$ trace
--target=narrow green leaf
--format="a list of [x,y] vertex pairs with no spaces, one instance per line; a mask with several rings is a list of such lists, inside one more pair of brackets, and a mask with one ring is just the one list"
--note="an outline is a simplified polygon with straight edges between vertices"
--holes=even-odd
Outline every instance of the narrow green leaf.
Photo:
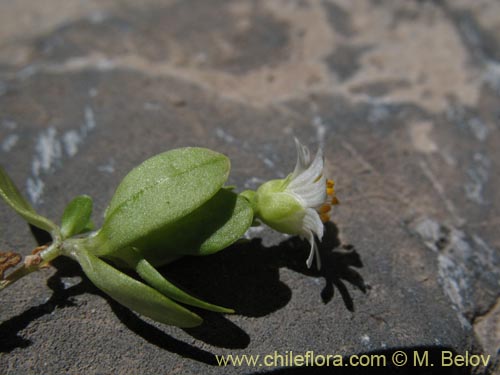
[[61,233],[64,239],[86,231],[92,224],[90,220],[93,204],[92,198],[86,195],[82,195],[73,199],[66,207],[63,214],[61,222]]
[[57,229],[57,225],[48,219],[36,213],[32,207],[21,194],[2,166],[0,166],[0,195],[8,205],[29,223],[39,228],[51,233]]
[[146,239],[137,243],[136,246],[147,260],[156,266],[168,263],[174,255],[208,255],[219,251],[229,246],[243,236],[252,223],[253,217],[253,212],[247,200],[233,192],[222,188],[214,197],[185,217],[158,232],[153,233]]
[[97,255],[108,255],[125,247],[134,246],[140,242],[146,241],[150,235],[160,233],[173,223],[190,213],[212,197],[223,185],[227,178],[230,167],[229,159],[223,155],[207,149],[199,148],[183,148],[169,151],[148,159],[129,173],[120,184],[106,212],[104,225],[97,235],[90,240],[92,248],[99,249]]
[[152,287],[166,296],[183,303],[212,311],[226,313],[234,313],[234,310],[208,303],[192,296],[183,291],[167,280],[145,259],[140,259],[134,264],[129,264],[141,277],[144,280]]
[[159,292],[148,286],[130,277],[114,268],[102,260],[82,249],[74,254],[88,278],[100,289],[121,304],[143,315],[162,323],[185,328],[197,326],[202,323],[202,318],[174,302]]

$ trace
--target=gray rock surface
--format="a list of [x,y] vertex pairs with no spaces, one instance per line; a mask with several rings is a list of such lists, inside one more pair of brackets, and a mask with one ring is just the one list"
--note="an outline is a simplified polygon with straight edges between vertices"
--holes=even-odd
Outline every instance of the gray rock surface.
[[[390,1],[305,0],[241,1],[24,0],[0,3],[0,162],[40,212],[58,221],[66,203],[76,195],[86,193],[95,199],[94,221],[102,223],[102,213],[123,175],[149,156],[178,146],[201,145],[227,154],[233,163],[230,181],[242,190],[291,172],[295,163],[293,135],[312,147],[324,146],[328,174],[335,180],[339,200],[321,248],[324,266],[321,273],[304,267],[309,245],[295,238],[287,238],[264,228],[250,231],[250,240],[208,258],[185,258],[161,270],[170,279],[207,300],[236,308],[236,315],[202,313],[206,321],[200,328],[184,330],[151,322],[116,304],[92,285],[74,262],[58,258],[53,268],[34,274],[2,292],[0,308],[0,374],[174,374],[275,372],[306,373],[307,369],[251,366],[218,368],[214,356],[224,354],[260,354],[313,351],[317,354],[392,354],[398,350],[429,352],[437,365],[441,350],[492,354],[489,368],[402,368],[404,372],[459,373],[499,371],[500,327],[500,238],[498,233],[500,137],[500,3],[494,0]],[[37,244],[24,222],[0,204],[0,248],[28,254]],[[335,368],[338,373],[359,369]]]

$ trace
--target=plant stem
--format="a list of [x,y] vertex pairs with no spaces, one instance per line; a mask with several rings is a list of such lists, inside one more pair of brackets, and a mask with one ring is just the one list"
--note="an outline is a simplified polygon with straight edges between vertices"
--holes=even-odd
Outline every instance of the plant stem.
[[49,247],[44,250],[39,254],[44,263],[47,263],[58,257],[62,253],[63,243],[59,240],[58,242],[57,238]]
[[40,267],[38,266],[32,266],[26,267],[28,266],[24,265],[23,266],[17,269],[8,275],[5,279],[0,281],[0,291],[4,289],[23,277],[31,273],[40,269]]
[[0,291],[6,288],[16,282],[16,281],[29,274],[47,266],[50,261],[58,257],[62,252],[62,244],[60,241],[56,241],[49,246],[49,247],[38,254],[27,256],[23,265],[14,271],[9,274],[5,279],[0,281]]

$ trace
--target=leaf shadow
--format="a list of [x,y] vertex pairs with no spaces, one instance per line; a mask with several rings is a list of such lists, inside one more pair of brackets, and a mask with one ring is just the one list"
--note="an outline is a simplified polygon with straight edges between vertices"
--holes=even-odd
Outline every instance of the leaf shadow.
[[[292,290],[280,280],[279,268],[287,268],[307,276],[323,278],[326,284],[320,293],[323,303],[328,303],[332,300],[337,288],[346,308],[350,311],[354,311],[354,304],[347,283],[366,294],[368,288],[361,275],[356,269],[363,267],[360,255],[352,245],[341,245],[338,236],[338,228],[332,223],[326,223],[324,236],[319,248],[323,265],[320,271],[315,268],[308,269],[305,263],[310,247],[308,243],[295,237],[286,240],[276,246],[268,247],[263,246],[261,238],[234,245],[223,251],[208,257],[197,257],[185,258],[165,267],[160,270],[168,279],[189,293],[213,303],[235,309],[237,314],[249,317],[262,317],[282,308],[291,300]],[[213,326],[224,332],[224,322],[227,318],[219,314],[210,314],[200,311],[206,324],[185,331],[194,337],[215,346],[221,346],[221,338],[224,334],[213,334]],[[227,347],[222,339],[222,346]],[[190,275],[188,280],[185,275]]]
[[31,307],[20,314],[0,324],[0,352],[9,352],[17,348],[25,348],[32,344],[31,340],[25,339],[19,333],[24,329],[33,321],[53,312],[56,309],[76,306],[73,300],[74,296],[82,294],[88,291],[88,281],[80,283],[66,290],[61,278],[67,277],[80,276],[82,273],[77,264],[65,259],[56,259],[53,264],[57,268],[57,272],[47,280],[47,285],[53,292],[50,298],[40,305]]
[[[53,261],[53,266],[57,269],[56,273],[47,280],[47,285],[53,292],[50,298],[42,304],[32,307],[20,314],[0,324],[0,352],[6,353],[18,348],[28,347],[33,342],[22,337],[19,333],[33,321],[58,309],[78,306],[73,302],[73,297],[87,293],[98,295],[105,298],[120,321],[132,331],[158,347],[188,358],[211,365],[216,365],[215,356],[211,353],[186,343],[171,336],[139,317],[134,313],[113,300],[94,286],[86,277],[77,263],[67,258],[62,257]],[[83,280],[76,285],[66,288],[62,278],[80,276]]]
[[[285,267],[307,276],[322,277],[326,285],[320,293],[323,303],[328,303],[334,298],[335,288],[338,290],[347,309],[353,312],[354,304],[346,282],[366,293],[367,288],[361,276],[355,269],[363,266],[359,255],[352,245],[340,245],[337,227],[332,223],[327,223],[320,249],[323,266],[320,271],[306,268],[305,262],[309,249],[308,243],[297,238],[290,238],[275,246],[264,247],[261,239],[255,239],[234,245],[214,255],[203,257],[185,257],[159,270],[171,281],[187,292],[211,302],[236,309],[236,314],[249,317],[262,317],[282,308],[290,301],[292,293],[289,287],[280,280],[279,269]],[[47,285],[53,292],[49,299],[0,324],[0,352],[9,352],[15,349],[28,347],[32,343],[19,333],[33,321],[57,309],[76,306],[72,297],[86,293],[96,294],[106,299],[115,314],[126,327],[153,345],[187,358],[211,365],[217,365],[214,354],[173,337],[119,304],[95,287],[85,276],[77,262],[61,257],[52,262],[57,272],[47,280]],[[224,315],[188,307],[201,315],[205,322],[199,327],[183,330],[189,335],[215,347],[238,349],[246,348],[250,342],[250,336]],[[67,289],[62,278],[80,276],[83,281]],[[45,241],[47,237],[41,236],[41,241]]]

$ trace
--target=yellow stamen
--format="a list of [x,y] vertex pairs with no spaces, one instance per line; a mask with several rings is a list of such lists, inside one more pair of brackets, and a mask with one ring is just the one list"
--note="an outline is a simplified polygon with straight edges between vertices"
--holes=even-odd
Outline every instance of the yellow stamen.
[[321,221],[324,223],[326,223],[330,218],[330,214],[328,213],[321,213],[320,216]]
[[335,195],[334,185],[335,185],[334,181],[330,179],[326,179],[326,191],[327,195],[330,200],[330,202],[329,203],[325,203],[324,205],[320,207],[319,211],[321,220],[324,223],[330,219],[330,215],[329,213],[331,209],[331,205],[335,205],[339,204],[339,201]]
[[331,209],[331,205],[326,203],[327,204],[323,204],[320,208],[319,211],[321,214],[326,213],[328,213]]

